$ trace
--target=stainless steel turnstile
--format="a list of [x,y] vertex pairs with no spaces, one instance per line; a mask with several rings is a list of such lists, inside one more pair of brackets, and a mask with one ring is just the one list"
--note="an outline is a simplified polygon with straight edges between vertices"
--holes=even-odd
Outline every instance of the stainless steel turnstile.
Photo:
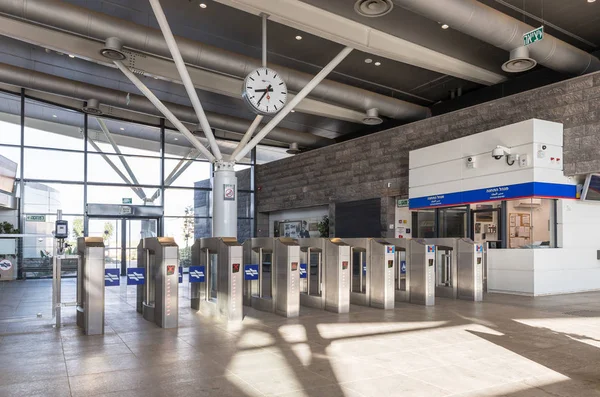
[[395,252],[395,246],[380,242],[375,239],[365,238],[351,238],[342,240],[352,247],[352,262],[351,303],[360,305],[386,309],[393,309],[395,298],[394,286]]
[[483,296],[484,282],[483,278],[484,268],[483,245],[474,243],[471,239],[459,239],[457,244],[458,250],[458,299],[464,299],[478,302],[483,300]]
[[435,257],[435,292],[436,296],[454,299],[458,298],[458,277],[457,275],[458,269],[457,265],[458,261],[458,247],[457,245],[458,239],[454,238],[436,238],[432,239],[426,239],[428,245],[435,245],[436,256]]
[[440,238],[435,239],[426,239],[427,244],[431,245],[435,245],[435,292],[436,296],[454,299],[466,299],[478,301],[483,300],[483,245],[475,244],[471,239]]
[[435,304],[435,269],[436,245],[429,245],[424,239],[411,239],[409,245],[410,254],[409,269],[409,303],[431,306]]
[[99,335],[104,333],[105,289],[105,264],[104,243],[102,237],[80,237],[77,241],[78,264],[77,283],[77,325],[82,328],[86,335]]
[[324,309],[338,313],[349,313],[350,301],[350,247],[340,239],[314,238],[303,238],[297,240],[300,247],[301,262],[300,289],[300,304],[305,306]]
[[176,328],[178,324],[178,299],[179,259],[178,247],[173,238],[165,237],[152,237],[141,239],[138,248],[138,263],[140,267],[144,267],[146,272],[146,283],[137,287],[137,311],[141,313],[146,320],[155,322],[159,326],[163,328]]
[[226,321],[243,321],[243,271],[242,266],[243,250],[236,238],[203,238],[195,241],[192,250],[192,262],[191,273],[194,266],[201,266],[204,270],[204,282],[191,282],[194,278],[190,277],[191,299],[191,308]]
[[300,296],[299,292],[300,282],[300,248],[296,240],[289,238],[254,238],[244,241],[244,265],[245,269],[252,266],[258,265],[258,280],[245,280],[244,285],[244,302],[256,309],[275,313],[287,317],[295,317],[299,316]]
[[409,302],[410,280],[410,239],[398,238],[382,238],[376,240],[384,244],[395,246],[395,261],[394,276],[395,302]]

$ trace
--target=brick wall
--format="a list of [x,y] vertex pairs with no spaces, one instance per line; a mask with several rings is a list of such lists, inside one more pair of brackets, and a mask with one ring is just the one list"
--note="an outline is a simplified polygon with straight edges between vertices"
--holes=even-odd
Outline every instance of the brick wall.
[[600,171],[600,72],[598,72],[460,110],[309,152],[275,162],[257,166],[257,213],[264,213],[281,210],[382,197],[382,236],[387,234],[387,227],[393,215],[393,201],[389,197],[400,196],[408,197],[408,155],[409,151],[525,120],[535,118],[564,123],[564,154],[565,174],[572,175]]

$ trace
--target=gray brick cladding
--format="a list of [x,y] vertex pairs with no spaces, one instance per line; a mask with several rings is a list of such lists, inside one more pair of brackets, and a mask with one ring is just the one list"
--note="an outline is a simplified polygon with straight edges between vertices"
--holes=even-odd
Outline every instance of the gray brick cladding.
[[600,72],[575,78],[453,112],[408,124],[360,138],[304,153],[284,160],[257,166],[257,213],[265,213],[278,210],[306,207],[373,198],[382,197],[382,235],[386,229],[383,217],[389,222],[392,217],[389,197],[408,195],[408,151],[529,119],[536,118],[564,123],[564,154],[565,174],[572,175],[600,171]]

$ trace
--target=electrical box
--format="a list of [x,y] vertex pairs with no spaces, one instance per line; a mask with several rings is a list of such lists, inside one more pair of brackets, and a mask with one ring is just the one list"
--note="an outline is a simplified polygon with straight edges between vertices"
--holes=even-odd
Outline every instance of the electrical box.
[[65,239],[69,237],[68,228],[68,221],[64,220],[57,220],[55,223],[55,232],[54,234],[56,239]]

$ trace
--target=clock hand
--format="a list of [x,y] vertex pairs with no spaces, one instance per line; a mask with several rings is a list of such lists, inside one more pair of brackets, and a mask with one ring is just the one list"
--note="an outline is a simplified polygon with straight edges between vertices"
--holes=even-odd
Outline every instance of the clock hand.
[[258,99],[257,105],[260,105],[260,103],[265,96],[266,96],[269,89],[271,89],[271,86],[269,85],[259,100]]
[[273,92],[273,88],[269,86],[271,88],[263,89],[259,89],[253,91],[257,92]]

